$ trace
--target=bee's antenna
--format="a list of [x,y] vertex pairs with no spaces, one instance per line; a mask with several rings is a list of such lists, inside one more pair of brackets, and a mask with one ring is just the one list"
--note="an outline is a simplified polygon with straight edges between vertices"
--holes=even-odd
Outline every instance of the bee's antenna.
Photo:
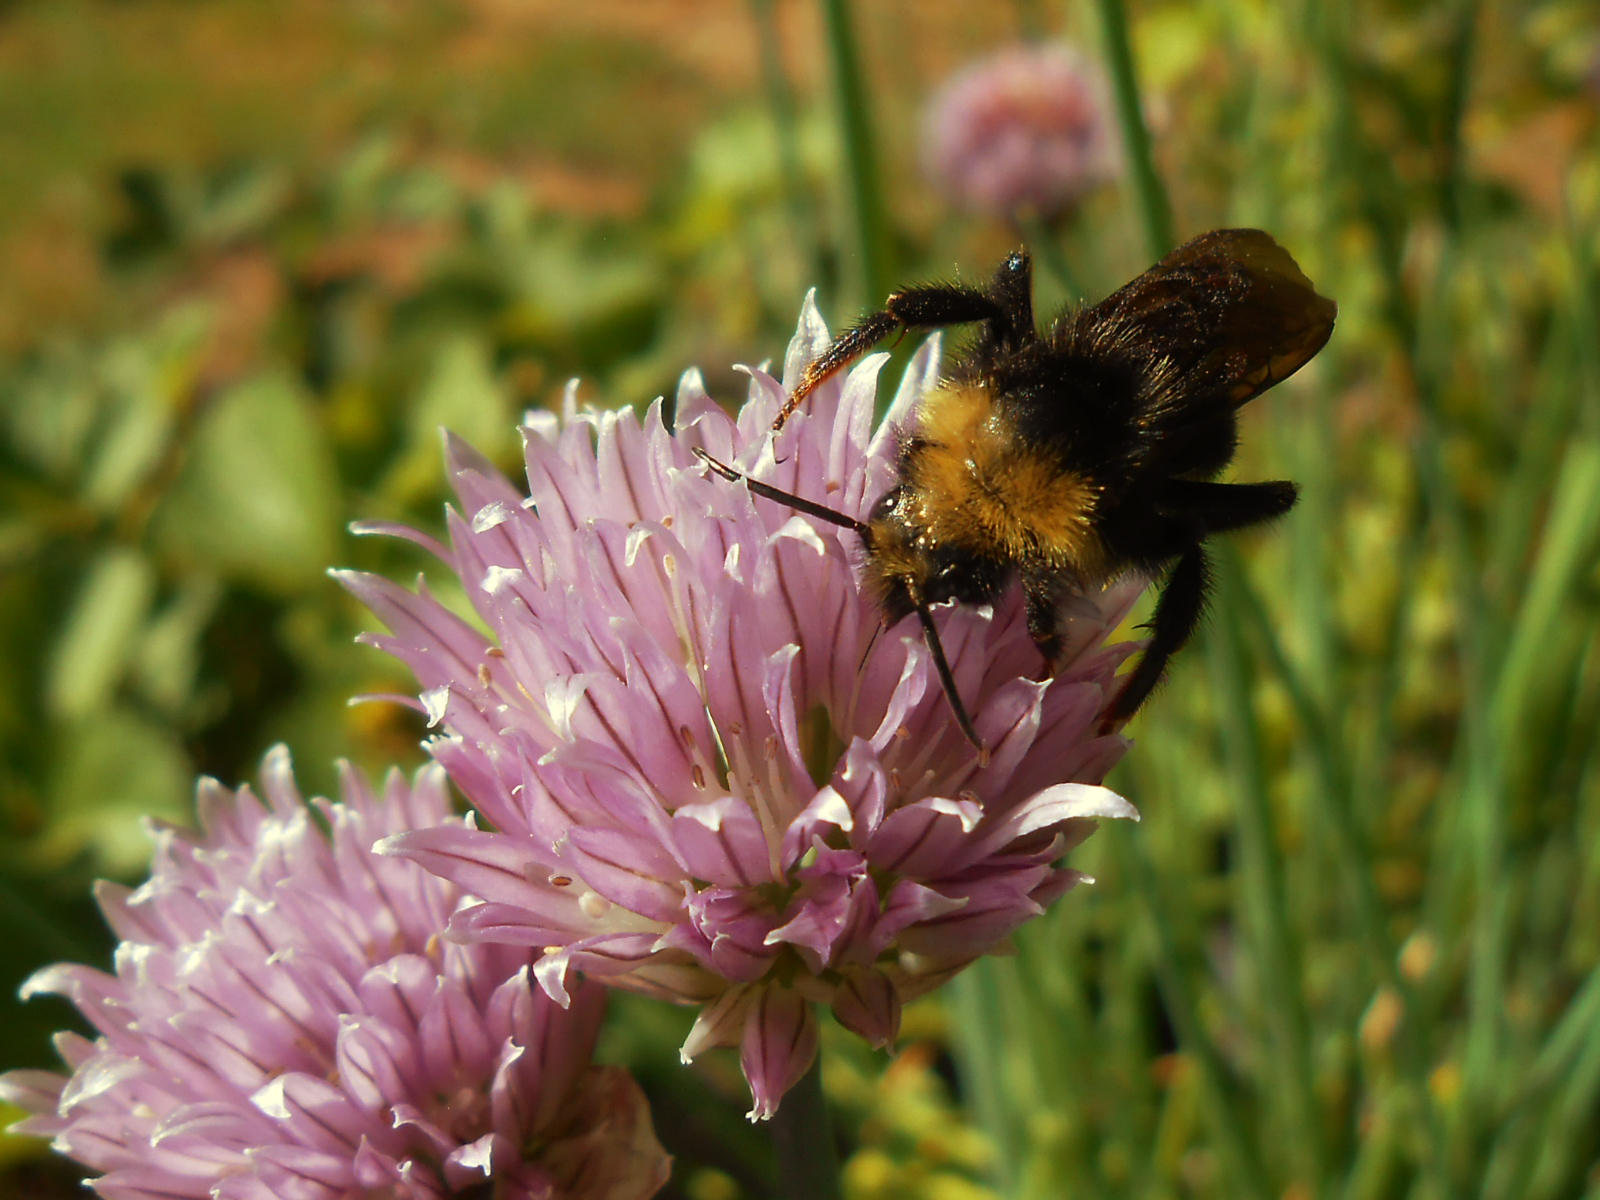
[[863,667],[874,646],[876,641],[883,631],[883,626],[881,622],[874,626],[866,647],[864,649],[858,664],[858,671]]
[[962,733],[977,751],[979,767],[987,767],[991,752],[979,736],[958,692],[951,670],[927,604],[917,594],[915,610],[922,625],[925,641],[932,655],[946,697]]
[[869,526],[855,518],[791,493],[761,482],[719,461],[702,448],[696,446],[692,452],[714,472],[732,482],[743,480],[751,492],[790,507],[821,520],[852,531],[865,538]]

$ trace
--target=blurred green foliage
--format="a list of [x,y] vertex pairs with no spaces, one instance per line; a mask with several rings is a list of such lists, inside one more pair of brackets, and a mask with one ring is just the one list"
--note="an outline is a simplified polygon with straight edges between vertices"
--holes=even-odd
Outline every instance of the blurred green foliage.
[[985,1125],[998,1142],[1002,1195],[1567,1197],[1599,1190],[1600,987],[1593,901],[1600,862],[1600,783],[1594,735],[1600,711],[1600,576],[1599,168],[1593,76],[1600,39],[1593,12],[1570,5],[1287,6],[1269,11],[1224,4],[1164,10],[1142,31],[1192,87],[1158,154],[1186,227],[1259,223],[1280,236],[1342,310],[1334,341],[1317,366],[1250,413],[1241,476],[1286,475],[1303,483],[1303,502],[1272,536],[1222,548],[1217,602],[1203,643],[1139,724],[1136,748],[1111,781],[1145,807],[1143,826],[1102,832],[1085,857],[1100,881],[1092,904],[1068,902],[1019,937],[1019,957],[985,964],[953,987],[956,1043]]
[[[1127,8],[1155,151],[1180,236],[1231,223],[1269,228],[1342,308],[1333,343],[1311,368],[1248,411],[1239,476],[1300,480],[1303,502],[1279,528],[1224,550],[1212,621],[1134,728],[1138,745],[1112,782],[1142,807],[1140,828],[1102,831],[1079,854],[1097,879],[1018,937],[1018,957],[988,962],[912,1013],[893,1064],[829,1030],[827,1083],[840,1113],[853,1197],[1600,1197],[1600,574],[1600,15],[1580,0],[1194,1]],[[98,148],[100,199],[81,212],[102,299],[72,320],[12,321],[0,379],[0,898],[11,935],[0,949],[0,990],[58,957],[104,961],[108,948],[86,891],[94,875],[138,878],[146,853],[139,817],[184,818],[195,772],[243,780],[272,740],[289,741],[308,789],[327,789],[336,755],[375,765],[416,760],[422,724],[394,705],[346,706],[351,694],[408,690],[400,669],[350,640],[371,623],[323,574],[337,563],[404,577],[429,565],[412,546],[345,535],[352,519],[442,525],[438,429],[447,426],[514,471],[516,415],[577,376],[596,403],[644,404],[696,363],[730,403],[743,391],[729,364],[780,355],[807,285],[840,322],[855,265],[839,250],[871,239],[897,279],[985,273],[1017,231],[949,213],[916,174],[916,104],[945,72],[1025,27],[1099,46],[1098,5],[849,5],[867,86],[841,117],[828,90],[820,9],[757,1],[713,29],[738,31],[742,85],[684,65],[694,19],[656,24],[605,3],[546,37],[525,70],[474,85],[461,46],[484,36],[468,7],[352,5],[329,18],[335,48],[370,23],[418,64],[436,41],[444,64],[333,149],[291,153],[256,130],[232,153],[212,112],[193,152],[93,135],[81,77],[145,13],[155,29],[276,28],[268,5],[219,0],[185,26],[163,0],[0,9],[0,63],[45,43],[67,56],[19,137],[41,171],[79,143]],[[677,1064],[686,1015],[623,999],[606,1046],[642,1078],[680,1167],[673,1194],[712,1200],[767,1194],[771,1165],[731,1061]],[[1113,188],[1055,233],[1074,279],[1099,296],[1149,264],[1138,204]],[[5,1064],[43,1063],[63,1006],[4,1002]],[[871,155],[890,229],[870,230],[844,192],[841,126]],[[284,78],[303,79],[313,53],[297,41]],[[1041,303],[1060,302],[1067,284],[1044,274]]]

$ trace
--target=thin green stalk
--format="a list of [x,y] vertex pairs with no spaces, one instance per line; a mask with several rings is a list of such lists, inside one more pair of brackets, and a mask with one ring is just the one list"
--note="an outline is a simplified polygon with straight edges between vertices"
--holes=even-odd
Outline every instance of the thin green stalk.
[[1564,1078],[1572,1063],[1587,1042],[1600,1039],[1600,967],[1592,970],[1546,1038],[1532,1066],[1521,1081],[1523,1094],[1533,1094],[1555,1086]]
[[1483,1199],[1492,1200],[1524,1194],[1533,1171],[1533,1164],[1550,1142],[1552,1096],[1573,1074],[1573,1064],[1582,1061],[1587,1049],[1600,1042],[1600,970],[1592,971],[1546,1039],[1532,1065],[1521,1078],[1517,1096],[1509,1107],[1516,1120],[1505,1124],[1486,1163]]
[[1285,1098],[1284,1125],[1290,1140],[1290,1157],[1300,1184],[1313,1198],[1324,1193],[1323,1149],[1300,967],[1289,922],[1287,894],[1277,850],[1252,694],[1246,682],[1247,659],[1237,608],[1225,604],[1216,611],[1207,645],[1218,710],[1222,716],[1224,749],[1234,784],[1236,827],[1239,836],[1244,916],[1257,950],[1260,1003],[1269,1030],[1270,1060],[1278,1069],[1278,1092]]
[[1396,1185],[1402,1153],[1403,1117],[1396,1111],[1410,1101],[1400,1093],[1378,1090],[1373,1097],[1375,1109],[1357,1144],[1355,1157],[1348,1170],[1343,1191],[1344,1200],[1382,1200],[1404,1194]]
[[[1571,259],[1570,270],[1576,282],[1571,297],[1573,327],[1580,331],[1592,331],[1600,317],[1600,288],[1597,284],[1593,229],[1579,226],[1569,208],[1565,211],[1566,247]],[[1580,335],[1573,342],[1578,367],[1579,419],[1584,432],[1591,437],[1600,438],[1600,346],[1593,337]]]
[[1469,99],[1477,28],[1477,0],[1462,0],[1455,15],[1455,24],[1444,60],[1451,67],[1442,124],[1440,178],[1440,207],[1448,227],[1455,233],[1460,233],[1464,220],[1463,153],[1462,129]]
[[[1029,1131],[1029,1155],[1021,1172],[1023,1189],[1011,1195],[1052,1200],[1060,1195],[1105,1194],[1105,1180],[1096,1178],[1095,1147],[1127,1136],[1114,1120],[1105,1122],[1103,1139],[1080,1116],[1091,1102],[1087,1083],[1095,1069],[1094,1016],[1079,972],[1084,959],[1081,936],[1069,923],[1101,916],[1088,908],[1089,897],[1077,897],[1055,909],[1051,917],[1018,932],[1019,956],[1008,961],[1012,971],[997,977],[1012,980],[1015,1003],[1009,1024],[1010,1057],[1018,1079],[1010,1104],[1014,1123]],[[1064,1115],[1065,1121],[1039,1124],[1038,1113]],[[1128,1090],[1142,1100],[1141,1089],[1136,1085]],[[1007,959],[992,959],[996,966],[1008,965]]]
[[840,275],[853,281],[853,295],[846,295],[845,311],[880,304],[892,287],[891,247],[877,161],[868,95],[866,90],[848,0],[821,0],[840,141],[844,159],[849,223],[844,242],[846,267]]
[[1337,444],[1330,413],[1330,399],[1325,388],[1316,397],[1305,420],[1295,427],[1295,478],[1300,487],[1297,534],[1287,539],[1290,562],[1290,585],[1297,625],[1304,645],[1305,677],[1321,702],[1326,703],[1337,684],[1333,605],[1334,590],[1330,585],[1328,565],[1334,558],[1332,532],[1338,528],[1334,456],[1327,453],[1327,447]]
[[[1159,978],[1162,968],[1152,962],[1153,954],[1148,938],[1124,932],[1115,948],[1106,954],[1102,974],[1101,1016],[1095,1034],[1115,1072],[1125,1078],[1114,1122],[1109,1132],[1108,1144],[1120,1148],[1128,1159],[1148,1158],[1151,1152],[1151,1131],[1146,1118],[1155,1098],[1148,1069],[1152,1051],[1147,1013],[1148,976],[1153,966]],[[1139,899],[1131,879],[1125,886],[1127,894],[1121,906],[1123,932],[1133,928]],[[1086,1195],[1104,1195],[1112,1190],[1102,1171],[1102,1163],[1095,1162],[1099,1186],[1085,1191]],[[1133,844],[1136,839],[1124,836],[1122,840]],[[1142,1194],[1124,1187],[1126,1194]],[[1160,954],[1159,938],[1153,952]],[[1176,934],[1167,940],[1175,945]],[[1142,836],[1136,844],[1145,844]]]
[[[1572,436],[1583,432],[1575,429],[1581,389],[1571,354],[1586,337],[1586,326],[1574,320],[1575,312],[1557,310],[1531,389],[1539,398],[1515,433],[1517,457],[1510,474],[1497,493],[1493,511],[1489,513],[1485,573],[1499,597],[1508,595],[1520,581],[1529,546],[1538,535],[1538,518],[1548,498],[1549,483],[1559,469],[1561,452]],[[1509,394],[1517,381],[1509,381],[1505,391]],[[1507,310],[1503,319],[1510,321],[1516,318]]]
[[1095,0],[1127,165],[1138,201],[1148,251],[1154,260],[1162,257],[1176,245],[1170,205],[1165,187],[1155,165],[1151,140],[1143,113],[1126,12],[1121,0]]
[[1578,1052],[1571,1062],[1562,1087],[1554,1098],[1543,1132],[1541,1152],[1536,1161],[1533,1176],[1523,1193],[1527,1200],[1552,1200],[1570,1193],[1571,1188],[1584,1174],[1580,1163],[1575,1160],[1575,1152],[1586,1143],[1593,1126],[1595,1102],[1600,1095],[1600,1035],[1591,1029],[1589,1037],[1580,1043]]
[[1261,652],[1287,692],[1310,754],[1319,785],[1308,790],[1314,818],[1326,833],[1337,874],[1347,886],[1357,931],[1378,981],[1397,995],[1405,1015],[1396,1033],[1397,1062],[1408,1095],[1436,1156],[1442,1155],[1443,1133],[1426,1084],[1430,1068],[1421,1034],[1422,1005],[1411,984],[1397,969],[1397,948],[1389,931],[1388,916],[1372,873],[1372,856],[1354,816],[1351,777],[1342,765],[1342,749],[1330,721],[1287,656],[1257,591],[1239,563],[1237,548],[1225,542],[1216,551],[1223,589],[1241,616]]
[[813,1065],[783,1098],[771,1122],[779,1174],[780,1194],[787,1200],[843,1200],[838,1155],[821,1083],[822,1062],[820,1049]]
[[[1460,500],[1444,461],[1440,398],[1443,371],[1451,345],[1447,330],[1424,329],[1418,315],[1442,314],[1455,244],[1446,242],[1430,298],[1436,303],[1414,310],[1403,278],[1404,208],[1392,163],[1368,145],[1355,118],[1345,30],[1329,19],[1317,43],[1335,100],[1333,160],[1353,164],[1353,199],[1376,244],[1384,289],[1383,311],[1411,370],[1418,407],[1418,432],[1413,444],[1422,498],[1441,540],[1457,617],[1457,642],[1464,697],[1453,777],[1461,779],[1459,827],[1467,845],[1438,842],[1433,862],[1450,898],[1462,891],[1458,864],[1465,864],[1477,901],[1471,921],[1467,1032],[1461,1096],[1451,1115],[1449,1146],[1435,1145],[1429,1165],[1431,1191],[1444,1196],[1453,1191],[1452,1162],[1470,1162],[1481,1151],[1476,1141],[1487,1107],[1501,1041],[1508,923],[1504,895],[1503,819],[1500,801],[1500,748],[1487,720],[1485,680],[1492,644],[1479,594],[1478,572]],[[1443,933],[1437,886],[1428,910]],[[1424,353],[1438,346],[1439,357]]]
[[1514,895],[1508,887],[1507,803],[1514,782],[1520,775],[1527,706],[1546,667],[1544,657],[1569,592],[1583,570],[1600,527],[1600,505],[1593,500],[1600,483],[1600,452],[1584,439],[1569,444],[1558,476],[1539,551],[1522,604],[1509,624],[1483,611],[1477,638],[1465,643],[1478,684],[1469,694],[1463,725],[1469,740],[1460,802],[1477,903],[1472,921],[1466,1034],[1462,1058],[1462,1087],[1452,1138],[1457,1155],[1471,1164],[1482,1151],[1482,1133],[1493,1120],[1504,1078],[1505,998],[1510,972]]
[[756,29],[767,102],[773,123],[785,204],[792,237],[806,268],[806,277],[815,281],[821,277],[814,216],[806,186],[800,151],[799,124],[794,95],[783,60],[781,35],[776,21],[774,0],[750,0],[753,19]]
[[[1549,671],[1545,658],[1572,587],[1592,564],[1592,550],[1600,530],[1600,449],[1584,439],[1570,443],[1559,473],[1540,545],[1488,702],[1486,723],[1496,749],[1483,759],[1485,774],[1470,779],[1471,812],[1477,812],[1478,837],[1483,843],[1495,838],[1497,859],[1505,821],[1502,809],[1521,764],[1514,759],[1525,735],[1526,713],[1535,689]],[[1494,893],[1482,898],[1474,932],[1473,995],[1481,988],[1488,1004],[1500,994],[1508,969],[1511,916],[1509,894]],[[1474,1100],[1479,1121],[1485,1121],[1502,1081],[1497,1021],[1469,1021],[1463,1064],[1464,1094]],[[1486,944],[1496,959],[1488,965],[1492,979],[1479,980],[1477,958]],[[1570,1103],[1539,1124],[1573,1121],[1573,1107]],[[1529,1190],[1534,1195],[1555,1185],[1548,1169]],[[1541,1135],[1542,1163],[1549,1163],[1552,1152],[1547,1139]],[[1460,1136],[1471,1136],[1474,1127],[1465,1125]]]
[[1600,447],[1586,439],[1570,442],[1561,462],[1539,550],[1512,628],[1490,705],[1490,720],[1498,735],[1508,746],[1515,745],[1522,731],[1523,716],[1541,679],[1550,672],[1543,653],[1552,643],[1570,592],[1593,564],[1593,550],[1600,533]]
[[[1115,1124],[1115,1112],[1091,1124],[1076,1117],[1095,1096],[1093,1081],[1099,1074],[1121,1074],[1113,1064],[1129,1060],[1099,1029],[1079,976],[1083,959],[1080,934],[1067,928],[1070,906],[1065,905],[1017,934],[1020,953],[1015,957],[985,957],[955,979],[944,993],[951,1020],[952,1044],[970,1111],[994,1144],[992,1186],[1009,1200],[1106,1193],[1105,1181],[1096,1177],[1097,1150],[1119,1141],[1137,1146],[1140,1140]],[[1106,990],[1100,1011],[1109,1016],[1116,1007],[1110,968],[1098,976]],[[1074,1114],[1064,1125],[1039,1122],[1040,1113]],[[1143,1047],[1130,1059],[1143,1067]],[[1083,911],[1071,911],[1070,918],[1085,918]],[[1138,1011],[1137,1002],[1117,1011]]]
[[1104,832],[1120,870],[1143,902],[1156,940],[1154,967],[1161,992],[1184,1050],[1193,1056],[1204,1080],[1207,1096],[1206,1115],[1225,1167],[1231,1168],[1234,1183],[1229,1195],[1263,1200],[1276,1194],[1269,1186],[1251,1140],[1246,1133],[1227,1067],[1205,1028],[1187,973],[1181,966],[1178,947],[1156,877],[1135,840],[1119,829]]
[[995,1145],[993,1180],[1001,1196],[1018,1196],[1023,1164],[1028,1154],[1026,1124],[1017,1119],[1017,1105],[1012,1101],[1006,1079],[1005,1064],[1011,1041],[1002,994],[1003,985],[1011,983],[1015,963],[986,957],[953,980],[945,994],[954,1029],[952,1044],[969,1109]]
[[1358,706],[1366,715],[1367,736],[1364,741],[1351,737],[1350,742],[1364,747],[1351,768],[1352,783],[1343,802],[1370,821],[1378,816],[1374,810],[1386,806],[1386,775],[1397,738],[1396,715],[1416,605],[1428,538],[1426,515],[1420,505],[1412,504],[1402,518],[1405,522],[1394,556],[1398,565],[1394,605],[1385,620],[1379,645],[1377,678],[1370,691],[1371,704]]
[[[1433,857],[1447,897],[1457,894],[1461,873],[1471,872],[1478,897],[1498,896],[1500,871],[1494,738],[1484,726],[1484,674],[1489,662],[1490,643],[1479,593],[1478,572],[1458,494],[1444,465],[1437,368],[1443,365],[1423,353],[1426,343],[1448,350],[1453,344],[1444,329],[1430,339],[1408,297],[1403,274],[1404,223],[1394,216],[1401,203],[1391,163],[1366,144],[1353,112],[1345,32],[1329,20],[1317,41],[1334,100],[1334,160],[1355,164],[1357,208],[1374,238],[1384,286],[1383,312],[1410,367],[1420,412],[1415,446],[1421,498],[1441,539],[1458,617],[1459,659],[1465,696],[1454,776],[1462,779],[1461,828],[1470,845],[1441,844]],[[1489,903],[1478,905],[1470,993],[1475,1020],[1474,1064],[1494,1048],[1500,1011],[1500,931]],[[1447,243],[1426,313],[1443,313],[1453,247]],[[1434,924],[1444,927],[1438,901],[1427,906]],[[1471,1102],[1457,1108],[1459,1113],[1471,1114]],[[1464,95],[1465,77],[1455,85]],[[1459,110],[1448,119],[1459,122]]]

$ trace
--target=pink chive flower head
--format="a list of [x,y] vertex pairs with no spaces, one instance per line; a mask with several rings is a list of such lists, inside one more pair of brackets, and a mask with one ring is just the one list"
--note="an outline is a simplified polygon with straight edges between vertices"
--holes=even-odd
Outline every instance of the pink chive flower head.
[[1083,877],[1058,861],[1104,817],[1134,817],[1130,804],[1097,784],[1126,749],[1123,737],[1096,734],[1118,664],[1135,646],[1104,643],[1143,585],[1135,580],[1079,602],[1070,618],[1073,653],[1048,681],[1014,594],[997,608],[943,606],[935,613],[958,687],[992,756],[984,768],[958,729],[914,619],[887,630],[859,584],[860,538],[706,472],[695,447],[776,486],[861,518],[893,483],[899,440],[921,397],[938,382],[937,338],[915,356],[883,428],[872,429],[880,353],[824,384],[774,440],[769,427],[787,392],[830,337],[809,299],[779,381],[758,368],[737,419],[717,407],[693,370],[682,379],[670,428],[659,401],[645,414],[605,412],[530,413],[524,432],[529,495],[453,439],[446,455],[462,512],[448,514],[449,546],[412,532],[457,574],[479,622],[459,618],[428,593],[356,573],[342,577],[393,632],[370,640],[409,663],[422,685],[420,704],[440,730],[429,747],[489,827],[443,826],[394,836],[382,849],[417,861],[483,899],[452,918],[453,937],[535,947],[537,980],[558,998],[573,968],[611,984],[703,1007],[682,1056],[716,1045],[739,1046],[757,1117],[767,1117],[816,1054],[816,1002],[877,1046],[895,1039],[902,1006],[991,950]]
[[928,178],[960,207],[975,213],[1011,218],[1026,212],[1048,219],[1074,208],[1087,193],[1118,176],[1120,164],[1102,79],[1091,63],[1068,45],[1047,44],[1011,47],[960,72],[931,98],[924,117],[923,160]]
[[598,984],[576,988],[565,1011],[531,984],[527,953],[512,946],[454,944],[437,936],[463,896],[455,885],[370,849],[377,838],[448,819],[449,803],[443,773],[431,765],[410,785],[392,773],[380,797],[353,770],[344,772],[341,803],[315,802],[326,829],[296,791],[287,754],[280,746],[265,760],[262,797],[205,780],[199,787],[200,833],[159,826],[151,879],[135,890],[103,883],[98,902],[121,940],[112,975],[79,964],[50,967],[30,980],[24,994],[53,993],[69,997],[100,1035],[94,1040],[63,1032],[56,1042],[71,1074],[26,1070],[0,1076],[0,1096],[30,1112],[16,1131],[53,1137],[57,1150],[100,1174],[91,1186],[113,1200],[354,1200],[438,1200],[479,1191],[506,1200],[643,1200],[665,1182],[669,1164],[654,1136],[644,1098],[625,1071],[588,1065],[605,997]]

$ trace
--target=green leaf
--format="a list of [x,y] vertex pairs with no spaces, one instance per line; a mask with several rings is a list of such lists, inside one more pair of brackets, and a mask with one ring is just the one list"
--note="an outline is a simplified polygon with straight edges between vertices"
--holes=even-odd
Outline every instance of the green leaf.
[[380,490],[404,502],[438,493],[441,472],[440,429],[448,429],[493,459],[508,441],[515,423],[507,391],[494,378],[488,348],[481,338],[462,335],[447,340],[436,352],[430,373],[414,404],[406,448],[391,466]]
[[110,548],[93,563],[72,608],[57,646],[46,685],[46,704],[54,715],[71,720],[86,718],[106,706],[127,665],[151,601],[155,570],[142,553],[130,548]]
[[290,594],[306,586],[334,559],[339,517],[336,471],[322,431],[305,396],[286,377],[268,376],[252,380],[225,394],[199,419],[184,467],[156,520],[158,541],[166,551],[191,568],[208,570],[277,594]]
[[[160,466],[170,448],[178,411],[177,386],[184,373],[180,364],[194,360],[194,348],[203,329],[192,317],[187,322],[169,321],[169,327],[185,326],[174,340],[172,328],[159,330],[144,338],[127,340],[111,346],[98,363],[105,384],[97,436],[86,457],[82,492],[89,504],[102,513],[115,513],[135,491]],[[163,345],[176,340],[178,345]]]
[[149,841],[142,827],[146,816],[181,822],[191,813],[192,766],[172,732],[135,714],[116,708],[75,724],[59,750],[50,789],[52,819],[39,847],[44,857],[62,862],[89,851],[103,870],[116,875],[135,875],[149,859]]
[[45,354],[8,377],[0,394],[0,418],[3,422],[5,442],[23,460],[57,481],[70,477],[76,470],[87,442],[93,436],[99,414],[99,401],[84,369],[82,352],[70,345]]
[[191,698],[201,659],[200,641],[221,598],[223,587],[211,576],[196,576],[185,581],[174,599],[155,615],[144,632],[133,663],[141,693],[165,713],[178,715]]

